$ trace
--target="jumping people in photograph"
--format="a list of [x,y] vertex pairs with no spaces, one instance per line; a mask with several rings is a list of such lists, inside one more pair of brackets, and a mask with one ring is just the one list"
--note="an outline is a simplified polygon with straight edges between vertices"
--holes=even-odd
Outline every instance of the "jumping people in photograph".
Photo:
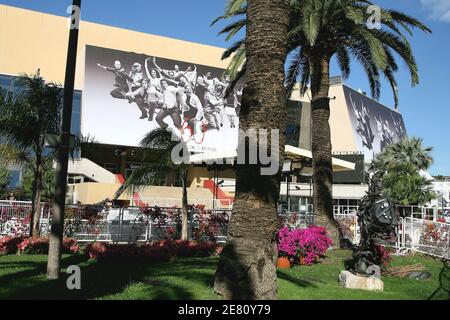
[[375,116],[375,120],[377,125],[377,129],[378,135],[380,139],[380,151],[383,151],[385,147],[389,145],[391,143],[390,139],[389,134],[386,129],[384,122],[381,118]]
[[223,103],[224,103],[223,99],[217,98],[214,88],[210,86],[206,92],[204,97],[205,101],[204,113],[207,124],[206,129],[215,129],[219,131],[221,126],[220,117],[221,112],[223,108]]
[[162,100],[162,104],[161,109],[156,118],[156,121],[161,128],[166,129],[170,126],[163,121],[166,117],[170,116],[172,120],[175,127],[180,129],[181,125],[181,121],[180,110],[177,106],[180,98],[176,94],[181,90],[169,84],[166,79],[161,79]]
[[182,112],[184,123],[183,121],[182,128],[182,135],[186,142],[192,139],[196,141],[198,134],[201,136],[198,140],[202,141],[204,137],[203,123],[202,121],[204,117],[203,108],[202,104],[200,100],[193,91],[192,86],[188,86],[185,91],[183,98],[181,100],[180,109]]
[[185,96],[182,102],[181,111],[183,112],[183,116],[184,120],[188,123],[188,127],[189,127],[192,133],[195,129],[195,121],[200,121],[203,117],[203,107],[201,102],[197,95],[195,95],[191,86],[188,86],[185,91]]
[[[142,84],[142,86],[128,93],[127,96],[130,102],[135,102],[137,105],[142,114],[141,115],[140,119],[145,119],[149,117],[148,109],[147,104],[147,96],[148,81],[147,79],[143,79]],[[153,112],[151,116],[153,117]]]
[[397,137],[399,140],[404,138],[406,135],[405,131],[400,119],[396,119],[392,114],[393,125],[394,123],[394,129],[396,133]]
[[373,144],[375,137],[373,133],[372,129],[370,125],[370,118],[367,110],[363,104],[361,104],[361,110],[358,110],[355,102],[351,98],[351,103],[354,114],[357,121],[356,131],[362,140],[363,146],[370,150],[373,150]]
[[194,89],[194,92],[198,98],[199,98],[203,105],[205,104],[204,101],[205,101],[204,98],[207,91],[207,85],[204,80],[204,77],[202,76],[198,76]]
[[216,81],[215,84],[214,90],[215,96],[217,100],[218,100],[223,102],[218,106],[220,109],[219,115],[220,127],[223,127],[224,120],[225,114],[225,99],[226,87],[224,83],[220,81]]
[[[155,67],[160,73],[168,82],[171,85],[177,86],[180,82],[180,80],[182,76],[187,77],[188,73],[192,71],[192,69],[190,65],[186,71],[180,71],[180,69],[178,65],[174,65],[174,69],[172,70],[165,70],[158,66],[156,62],[156,58],[154,57],[153,56],[152,62]],[[196,66],[195,69],[196,71]]]
[[106,71],[112,72],[115,76],[115,80],[114,89],[110,92],[111,96],[117,99],[126,99],[126,95],[129,90],[129,81],[133,81],[126,73],[124,67],[123,69],[120,61],[115,61],[114,67],[107,67],[100,64],[96,65]]
[[385,120],[383,124],[384,130],[386,135],[386,139],[389,145],[395,142],[395,138],[393,132],[391,130],[391,126],[389,124],[388,120]]
[[142,82],[144,78],[142,70],[142,67],[140,63],[134,63],[132,67],[132,69],[129,75],[130,80],[131,78],[130,85],[130,91],[134,91],[142,86]]
[[152,58],[147,58],[145,61],[145,66],[147,77],[149,81],[149,87],[159,88],[162,77],[157,69],[148,67],[148,63],[151,59]]
[[[167,67],[168,63],[158,62],[156,57],[145,57],[142,63],[138,60],[124,61],[124,65],[131,65],[131,71],[127,72],[120,61],[116,61],[113,67],[106,67],[98,63],[98,67],[115,74],[115,87],[111,92],[112,98],[125,100],[136,105],[140,112],[137,118],[151,122],[155,120],[158,126],[164,129],[179,129],[173,132],[187,142],[192,141],[200,145],[208,135],[208,131],[221,131],[225,125],[227,130],[238,127],[242,93],[242,85],[232,91],[229,97],[225,98],[227,89],[231,82],[229,76],[225,75],[221,76],[219,71],[214,72],[204,67],[190,66],[184,70],[180,70],[180,65],[173,63],[173,67]],[[169,116],[172,121],[168,120]]]
[[232,97],[228,97],[225,101],[225,113],[227,116],[230,126],[230,128],[236,128],[237,114],[237,110],[239,106],[240,109],[240,98],[238,94],[239,90],[235,89],[234,88]]
[[240,86],[240,88],[234,90],[234,100],[236,116],[239,117],[241,109],[241,103],[243,91],[243,86]]

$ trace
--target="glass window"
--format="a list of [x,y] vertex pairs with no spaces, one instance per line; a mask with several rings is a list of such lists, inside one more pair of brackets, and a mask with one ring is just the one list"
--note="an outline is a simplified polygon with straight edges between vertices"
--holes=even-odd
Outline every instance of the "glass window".
[[10,181],[8,187],[12,189],[13,189],[17,188],[21,186],[21,172],[17,170],[11,170],[10,173]]
[[[74,91],[73,107],[72,114],[71,133],[77,136],[79,136],[81,132],[81,113],[82,91]],[[16,77],[5,75],[0,75],[0,87],[7,90],[13,88],[14,92],[16,92],[21,89],[14,80]]]
[[6,90],[9,90],[11,87],[11,81],[12,77],[4,75],[0,75],[0,87]]
[[71,133],[74,135],[79,136],[81,132],[80,133],[81,129],[80,125],[81,121],[81,115],[77,113],[73,113],[72,116],[71,129]]

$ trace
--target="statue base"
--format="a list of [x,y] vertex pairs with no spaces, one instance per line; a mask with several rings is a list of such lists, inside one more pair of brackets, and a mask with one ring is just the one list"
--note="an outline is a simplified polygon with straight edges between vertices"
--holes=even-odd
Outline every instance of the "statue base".
[[357,289],[371,291],[384,291],[384,284],[382,280],[374,276],[356,275],[349,271],[342,271],[339,277],[339,282],[344,288],[351,289]]

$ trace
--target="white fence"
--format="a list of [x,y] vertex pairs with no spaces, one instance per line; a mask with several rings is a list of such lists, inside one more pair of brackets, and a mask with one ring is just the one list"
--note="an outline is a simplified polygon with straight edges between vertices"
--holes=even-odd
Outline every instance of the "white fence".
[[443,222],[450,223],[450,207],[433,207],[411,206],[398,206],[398,211],[402,217],[408,217],[417,219],[428,220],[436,222],[439,222],[440,219],[442,223]]
[[[65,234],[72,237],[81,242],[103,241],[116,242],[144,242],[173,237],[175,231],[180,225],[180,208],[117,208],[95,212],[95,217],[88,212],[88,207],[73,206],[67,205],[66,212]],[[448,216],[445,208],[398,207],[400,214],[404,216],[400,221],[398,228],[398,237],[395,246],[399,251],[406,250],[416,251],[438,257],[450,259],[450,223],[443,223]],[[194,210],[190,216],[189,227],[190,238],[204,236],[225,242],[230,214],[230,210],[214,210],[204,211]],[[31,202],[20,202],[0,201],[0,235],[25,235],[29,234],[31,206]],[[334,216],[341,230],[343,236],[356,245],[360,240],[360,232],[356,213],[359,208],[352,206],[334,206]],[[314,224],[314,214],[310,212],[296,212],[280,211],[279,217],[282,224],[295,228],[303,228]],[[51,209],[49,205],[42,203],[41,208],[41,234],[48,234],[50,225]]]
[[406,249],[423,253],[442,258],[450,259],[450,224],[407,217],[402,219],[399,228],[399,237],[397,246],[401,249]]
[[341,205],[335,205],[333,208],[333,213],[335,216],[338,215],[356,215],[358,211],[359,207],[360,206]]
[[[111,242],[146,242],[154,240],[168,239],[177,237],[181,226],[181,209],[156,207],[142,208],[137,207],[104,209],[100,211],[95,208],[89,207],[66,205],[65,235],[73,238],[80,242],[106,241]],[[189,233],[191,238],[224,242],[226,238],[229,210],[204,210],[190,209]],[[15,202],[1,201],[0,206],[0,236],[10,235],[28,236],[30,228],[31,202]],[[51,219],[50,206],[43,204],[41,210],[40,231],[44,236],[50,232],[50,223]]]

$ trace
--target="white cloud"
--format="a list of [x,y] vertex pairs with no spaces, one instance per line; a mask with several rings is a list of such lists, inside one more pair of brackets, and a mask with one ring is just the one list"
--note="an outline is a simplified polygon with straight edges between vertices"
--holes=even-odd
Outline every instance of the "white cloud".
[[445,22],[449,22],[450,24],[450,0],[420,0],[422,4],[430,13],[431,18]]

